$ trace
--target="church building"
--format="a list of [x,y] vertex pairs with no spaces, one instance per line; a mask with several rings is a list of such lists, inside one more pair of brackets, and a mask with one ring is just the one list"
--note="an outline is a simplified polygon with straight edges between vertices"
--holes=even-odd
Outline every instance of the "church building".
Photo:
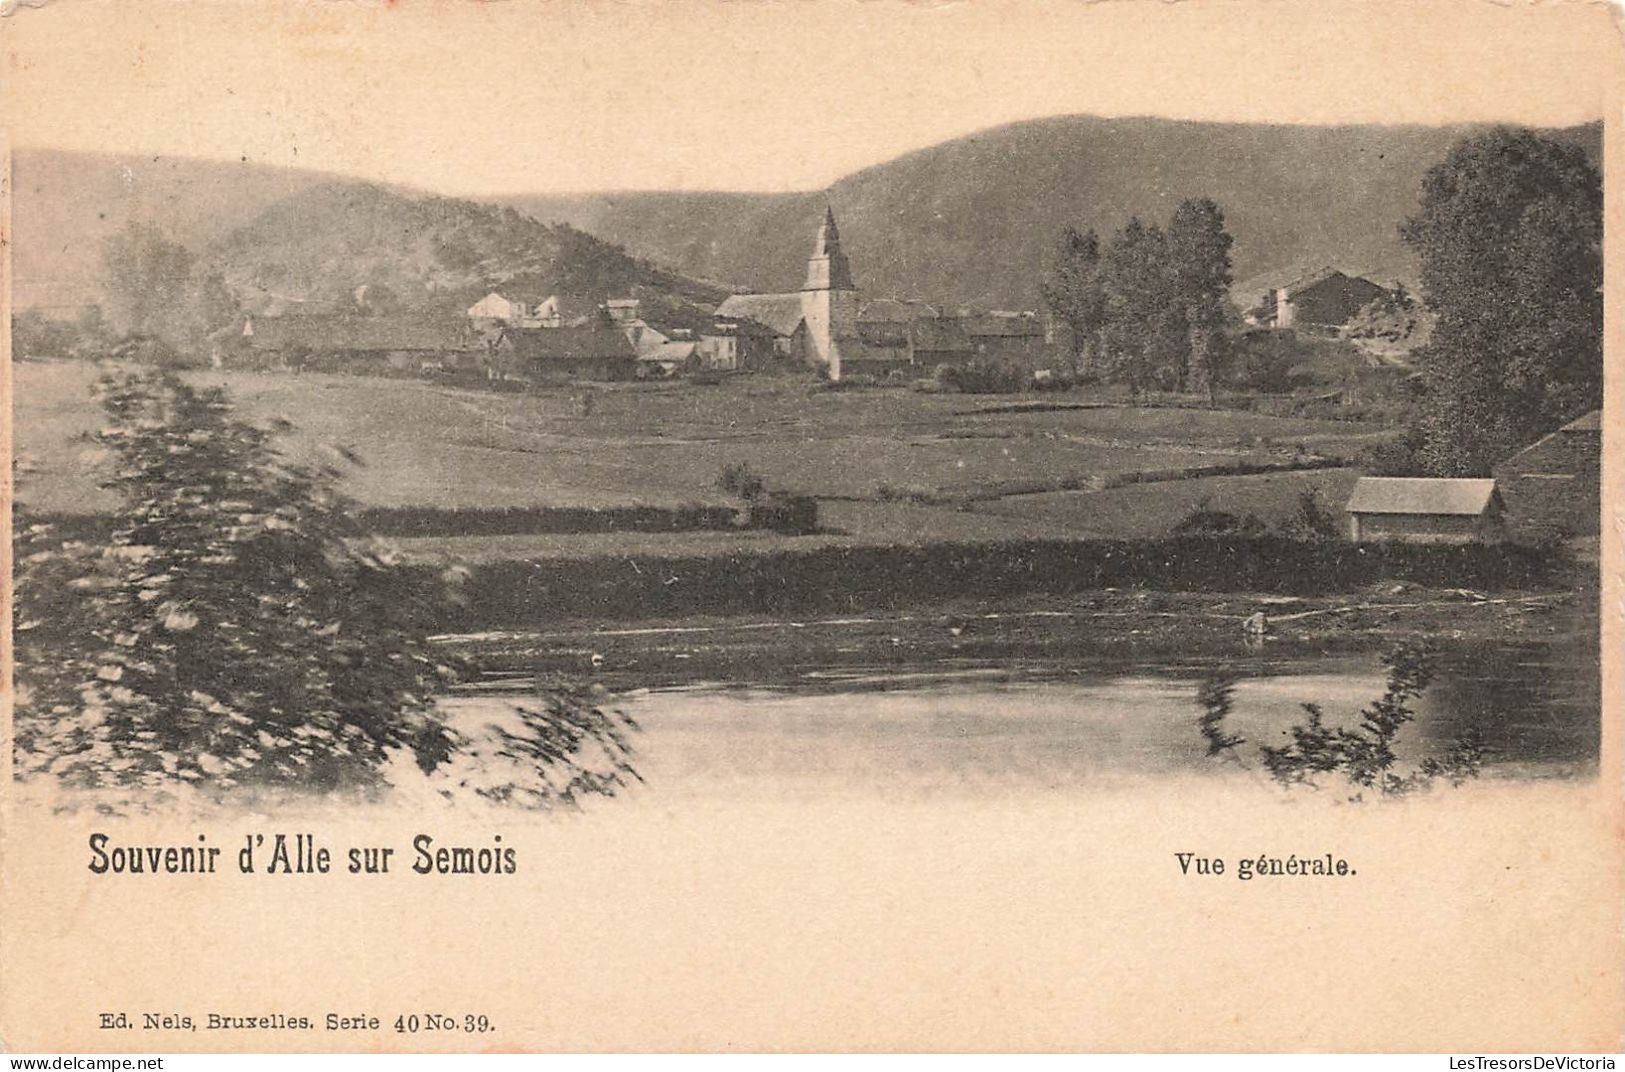
[[847,256],[843,253],[833,210],[828,208],[808,263],[805,281],[800,292],[785,294],[741,294],[728,297],[717,310],[718,317],[750,320],[767,326],[774,334],[776,350],[783,356],[822,370],[832,382],[841,379],[843,353],[861,351],[857,330],[859,295]]

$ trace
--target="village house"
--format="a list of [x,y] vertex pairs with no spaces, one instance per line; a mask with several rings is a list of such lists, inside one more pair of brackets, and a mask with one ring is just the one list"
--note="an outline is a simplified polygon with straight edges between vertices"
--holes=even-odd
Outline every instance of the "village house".
[[493,291],[467,310],[468,319],[478,328],[555,328],[586,325],[597,310],[593,303],[584,299],[574,299],[552,294],[540,295],[522,287],[508,287],[503,291]]
[[777,349],[785,357],[820,370],[832,381],[841,379],[843,349],[861,350],[856,331],[859,297],[831,208],[827,208],[825,218],[819,229],[802,289],[799,293],[732,295],[716,310],[719,317],[731,319],[750,319],[769,327],[774,332]]
[[1374,282],[1327,267],[1276,289],[1274,327],[1285,329],[1336,331],[1347,323],[1360,309],[1385,293],[1385,289]]
[[775,365],[776,348],[773,330],[752,320],[719,317],[700,334],[690,367],[693,371],[726,373],[767,371]]
[[799,294],[743,294],[729,296],[716,310],[717,321],[752,322],[763,326],[770,333],[774,350],[779,359],[787,363],[804,364],[807,350],[806,325]]
[[1389,541],[1419,543],[1464,543],[1497,541],[1503,536],[1505,506],[1493,479],[1413,478],[1366,477],[1358,480],[1345,509],[1349,519],[1350,539],[1357,543]]
[[1348,274],[1331,267],[1323,267],[1310,272],[1293,271],[1285,276],[1267,275],[1238,284],[1234,292],[1250,303],[1243,318],[1253,326],[1332,333],[1346,325],[1359,310],[1389,291],[1371,280]]
[[573,380],[626,381],[637,378],[638,355],[622,330],[607,325],[545,329],[516,329],[503,332],[492,349],[492,367],[503,377],[532,382],[560,382]]
[[919,300],[884,298],[862,303],[832,210],[828,209],[818,232],[801,292],[789,294],[744,294],[729,296],[716,311],[719,318],[761,323],[772,332],[776,352],[785,360],[819,369],[832,380],[853,376],[892,381],[930,375],[944,365],[984,362],[1035,371],[1048,364],[1055,349],[1049,324],[1032,312],[959,310],[947,314]]
[[454,318],[419,315],[395,315],[384,317],[336,315],[330,316],[267,318],[257,317],[246,319],[240,339],[247,352],[286,367],[324,369],[336,371],[419,371],[425,368],[463,369],[481,364],[485,349],[475,332]]
[[993,311],[979,314],[962,309],[957,319],[961,328],[970,341],[977,361],[1035,370],[1045,365],[1050,351],[1046,344],[1047,329],[1043,320],[1031,312]]
[[1601,410],[1595,410],[1563,426],[1497,465],[1493,471],[1521,535],[1532,537],[1597,534],[1600,518],[1600,484],[1602,449]]

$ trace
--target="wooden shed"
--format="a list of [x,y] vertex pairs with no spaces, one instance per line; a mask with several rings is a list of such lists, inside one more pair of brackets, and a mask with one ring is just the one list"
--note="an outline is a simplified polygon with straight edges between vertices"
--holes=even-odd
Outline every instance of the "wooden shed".
[[1499,540],[1502,536],[1504,507],[1494,479],[1412,478],[1361,477],[1347,504],[1350,538],[1356,542],[1400,541],[1422,543],[1467,543]]
[[1532,537],[1594,535],[1599,531],[1602,432],[1601,411],[1592,411],[1551,433],[1497,465],[1493,471],[1521,535]]

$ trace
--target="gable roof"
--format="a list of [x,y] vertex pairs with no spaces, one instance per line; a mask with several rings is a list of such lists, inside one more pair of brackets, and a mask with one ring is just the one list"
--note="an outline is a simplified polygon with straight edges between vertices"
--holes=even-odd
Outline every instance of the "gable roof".
[[668,341],[655,347],[639,351],[637,356],[640,361],[667,364],[681,364],[687,362],[697,349],[698,343],[693,341]]
[[909,325],[915,350],[938,352],[971,352],[975,348],[969,333],[959,321],[945,319],[921,319]]
[[904,322],[926,318],[934,318],[939,315],[936,309],[923,301],[911,299],[881,298],[870,302],[863,306],[857,317],[858,323],[879,322]]
[[252,334],[246,335],[253,350],[286,351],[286,350],[380,352],[415,351],[464,351],[476,348],[477,343],[460,318],[394,315],[371,317],[351,316],[263,318],[251,318]]
[[1313,286],[1339,275],[1380,287],[1377,283],[1355,272],[1345,271],[1328,266],[1317,266],[1298,262],[1284,268],[1255,275],[1233,284],[1230,291],[1234,301],[1244,309],[1268,299],[1281,289],[1287,290],[1289,298]]
[[635,359],[636,354],[632,345],[622,330],[606,327],[562,327],[513,330],[503,333],[503,343],[511,346],[515,355],[524,360],[536,362],[560,362],[589,359]]
[[1356,484],[1345,509],[1351,513],[1476,516],[1483,514],[1493,504],[1499,505],[1495,479],[1487,479],[1361,477]]
[[716,315],[721,317],[742,318],[754,320],[768,327],[778,336],[787,337],[794,334],[803,321],[800,293],[785,294],[753,294],[731,295],[718,307]]
[[967,335],[974,337],[988,337],[992,336],[1015,337],[1043,336],[1044,326],[1037,316],[982,313],[955,318]]

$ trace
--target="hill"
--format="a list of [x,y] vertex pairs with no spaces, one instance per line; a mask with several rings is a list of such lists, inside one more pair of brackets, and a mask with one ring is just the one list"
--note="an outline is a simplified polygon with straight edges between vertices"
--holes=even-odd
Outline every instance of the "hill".
[[[951,141],[851,174],[824,191],[789,194],[713,193],[635,193],[511,198],[509,202],[539,217],[570,223],[691,275],[771,290],[797,288],[825,202],[834,204],[860,286],[871,292],[989,306],[1036,307],[1039,279],[1061,226],[1070,223],[1111,232],[1134,213],[1165,219],[1185,197],[1208,196],[1220,202],[1235,240],[1236,279],[1330,263],[1384,282],[1415,280],[1415,261],[1398,236],[1397,224],[1414,209],[1423,173],[1474,127],[1296,126],[1070,116],[1020,122]],[[1559,132],[1600,154],[1600,124]]]
[[566,224],[543,224],[513,209],[458,199],[407,194],[364,182],[327,182],[277,200],[252,219],[210,243],[204,254],[239,298],[252,304],[259,297],[338,300],[363,285],[387,289],[408,307],[461,309],[494,287],[543,296],[552,292],[599,299],[633,293],[654,301],[714,303],[723,295],[719,288],[675,275]]
[[335,179],[324,173],[262,166],[246,162],[223,162],[171,157],[79,153],[20,148],[13,153],[14,211],[14,298],[17,308],[40,306],[62,309],[99,300],[102,241],[136,219],[153,224],[187,247],[197,251],[233,227],[246,223],[275,201]]
[[101,301],[100,264],[104,240],[135,220],[152,224],[221,273],[251,308],[265,295],[333,299],[364,283],[385,284],[406,301],[449,304],[491,283],[507,281],[588,296],[639,290],[646,294],[715,302],[723,290],[667,272],[572,227],[538,223],[511,208],[427,195],[419,191],[314,172],[235,162],[22,149],[14,153],[14,293],[16,306],[69,315],[84,304]]

